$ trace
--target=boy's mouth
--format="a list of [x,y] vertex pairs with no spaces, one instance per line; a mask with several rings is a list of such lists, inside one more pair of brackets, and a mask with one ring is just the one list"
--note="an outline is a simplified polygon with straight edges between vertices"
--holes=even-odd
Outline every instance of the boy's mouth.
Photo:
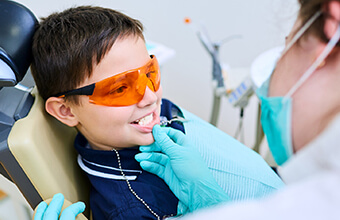
[[133,122],[131,123],[133,124],[137,124],[143,126],[147,125],[153,121],[153,117],[154,113],[152,113],[144,117]]
[[153,126],[160,123],[160,118],[156,111],[155,111],[151,113],[150,114],[145,116],[130,123],[132,125],[141,132],[144,133],[151,133],[152,131]]

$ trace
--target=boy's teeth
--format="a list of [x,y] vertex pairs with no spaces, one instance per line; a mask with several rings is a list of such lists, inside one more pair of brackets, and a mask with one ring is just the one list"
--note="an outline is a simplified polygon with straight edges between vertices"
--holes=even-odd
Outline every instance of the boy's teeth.
[[152,122],[153,118],[153,113],[149,115],[144,117],[145,118],[142,118],[138,120],[137,119],[138,124],[144,126],[142,125],[146,125]]

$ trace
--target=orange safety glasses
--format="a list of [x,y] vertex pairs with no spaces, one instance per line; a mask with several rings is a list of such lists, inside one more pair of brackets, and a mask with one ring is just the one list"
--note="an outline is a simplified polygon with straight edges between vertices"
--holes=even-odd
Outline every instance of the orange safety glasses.
[[85,95],[89,96],[89,101],[94,104],[100,105],[111,106],[127,106],[135,104],[142,100],[147,86],[154,92],[158,91],[160,84],[160,71],[158,62],[155,56],[151,55],[150,61],[142,67],[126,71],[121,73],[92,84],[76,89],[54,95],[54,97],[63,97],[73,95]]

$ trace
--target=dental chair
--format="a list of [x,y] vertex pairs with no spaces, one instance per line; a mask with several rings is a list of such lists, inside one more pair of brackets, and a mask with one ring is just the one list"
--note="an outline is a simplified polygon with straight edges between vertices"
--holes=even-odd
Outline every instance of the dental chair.
[[[36,89],[32,91],[20,89],[21,86],[17,85],[24,77],[32,60],[31,45],[33,34],[38,23],[33,13],[23,6],[13,1],[1,0],[0,5],[0,173],[15,184],[33,209],[43,200],[49,200],[55,193],[62,193],[65,197],[64,208],[77,201],[83,201],[89,207],[89,181],[78,166],[76,160],[77,154],[73,146],[73,142],[77,131],[73,128],[67,127],[46,113],[44,109],[44,102]],[[89,215],[89,208],[82,214],[78,215],[76,219],[87,219]]]

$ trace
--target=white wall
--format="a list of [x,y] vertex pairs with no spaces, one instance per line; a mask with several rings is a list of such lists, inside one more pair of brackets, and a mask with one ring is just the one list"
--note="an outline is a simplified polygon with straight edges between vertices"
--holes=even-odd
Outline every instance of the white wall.
[[[255,57],[267,49],[284,43],[284,38],[288,33],[296,14],[297,8],[296,0],[248,0],[236,1],[226,0],[222,1],[216,0],[205,1],[199,0],[173,0],[169,1],[131,0],[103,0],[99,1],[89,0],[17,0],[33,11],[37,17],[46,16],[55,11],[60,11],[72,6],[85,5],[98,5],[119,10],[141,21],[145,26],[145,35],[147,39],[159,42],[176,50],[176,56],[166,63],[162,68],[162,82],[164,90],[164,96],[204,119],[209,121],[212,102],[211,75],[211,62],[210,58],[200,43],[194,32],[182,21],[188,16],[194,21],[204,23],[212,40],[219,40],[234,34],[239,34],[244,37],[225,44],[221,49],[221,60],[233,67],[249,67]],[[230,134],[234,134],[238,121],[239,109],[233,109],[225,98],[221,107],[221,114],[218,127]],[[257,100],[254,96],[245,112],[245,123],[246,145],[250,146],[254,143],[255,121],[257,106]]]

